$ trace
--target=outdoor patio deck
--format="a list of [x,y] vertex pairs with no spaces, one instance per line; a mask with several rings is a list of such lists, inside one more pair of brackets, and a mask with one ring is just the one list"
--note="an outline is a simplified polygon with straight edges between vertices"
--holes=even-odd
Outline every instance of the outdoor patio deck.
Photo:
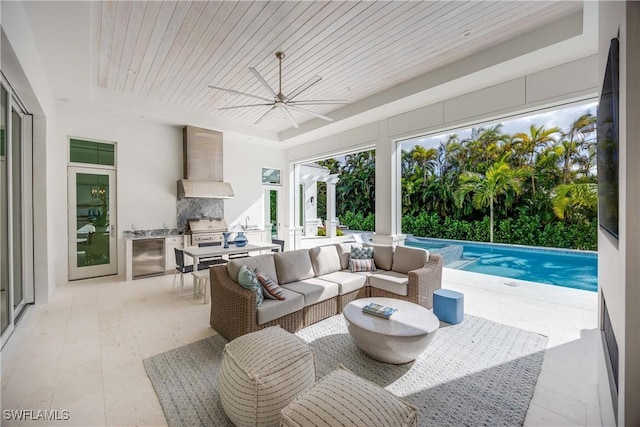
[[[129,282],[116,278],[103,278],[60,285],[50,304],[31,307],[17,327],[14,335],[2,351],[2,409],[69,409],[71,419],[59,425],[167,425],[160,405],[142,364],[143,358],[205,338],[215,333],[209,325],[209,307],[187,290],[180,294],[171,292],[172,274]],[[465,313],[547,335],[549,342],[542,369],[525,424],[530,426],[585,425],[600,425],[595,374],[599,339],[596,320],[597,294],[590,292],[522,282],[516,287],[504,285],[505,279],[449,269],[445,269],[443,287],[465,292]]]

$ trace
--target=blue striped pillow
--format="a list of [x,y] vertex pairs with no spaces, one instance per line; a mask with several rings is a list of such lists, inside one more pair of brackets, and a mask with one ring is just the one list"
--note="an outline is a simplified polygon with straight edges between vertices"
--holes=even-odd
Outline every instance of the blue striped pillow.
[[353,259],[353,257],[350,261],[351,272],[359,272],[376,271],[377,269],[375,264],[373,258],[363,259]]
[[266,274],[257,270],[254,271],[259,282],[262,287],[264,297],[269,299],[286,300],[283,290],[277,283]]

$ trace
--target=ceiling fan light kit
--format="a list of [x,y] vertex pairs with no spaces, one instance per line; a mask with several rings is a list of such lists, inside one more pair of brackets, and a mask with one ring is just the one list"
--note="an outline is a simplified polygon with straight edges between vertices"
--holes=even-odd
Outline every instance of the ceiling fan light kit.
[[256,78],[267,90],[272,97],[270,98],[221,87],[210,85],[208,87],[213,89],[222,90],[235,95],[246,96],[262,100],[264,103],[231,106],[218,108],[220,110],[224,110],[251,107],[267,107],[266,111],[260,116],[254,124],[257,125],[270,113],[276,109],[281,111],[284,116],[291,124],[294,128],[298,128],[299,124],[295,120],[290,111],[294,111],[310,115],[330,122],[334,120],[329,117],[315,112],[300,106],[340,104],[346,104],[347,100],[296,100],[295,98],[322,80],[321,76],[315,75],[292,91],[287,96],[283,94],[282,87],[282,61],[286,53],[278,51],[275,55],[279,62],[279,84],[277,93],[266,81],[256,68],[250,67],[249,69]]

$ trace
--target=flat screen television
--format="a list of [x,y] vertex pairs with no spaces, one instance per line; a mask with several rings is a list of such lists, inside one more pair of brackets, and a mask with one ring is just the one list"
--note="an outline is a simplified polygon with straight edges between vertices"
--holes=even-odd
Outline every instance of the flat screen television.
[[618,240],[619,210],[619,81],[619,40],[615,38],[611,40],[603,85],[599,102],[597,116],[597,164],[598,186],[598,212],[599,226],[606,232]]

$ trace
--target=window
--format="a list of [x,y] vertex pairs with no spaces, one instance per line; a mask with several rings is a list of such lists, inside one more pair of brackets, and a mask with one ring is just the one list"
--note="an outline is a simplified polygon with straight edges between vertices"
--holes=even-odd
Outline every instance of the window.
[[262,183],[266,185],[281,185],[281,170],[277,169],[267,168],[262,168]]
[[76,139],[71,138],[70,141],[70,161],[74,163],[80,163],[113,166],[115,165],[115,148],[114,144]]

